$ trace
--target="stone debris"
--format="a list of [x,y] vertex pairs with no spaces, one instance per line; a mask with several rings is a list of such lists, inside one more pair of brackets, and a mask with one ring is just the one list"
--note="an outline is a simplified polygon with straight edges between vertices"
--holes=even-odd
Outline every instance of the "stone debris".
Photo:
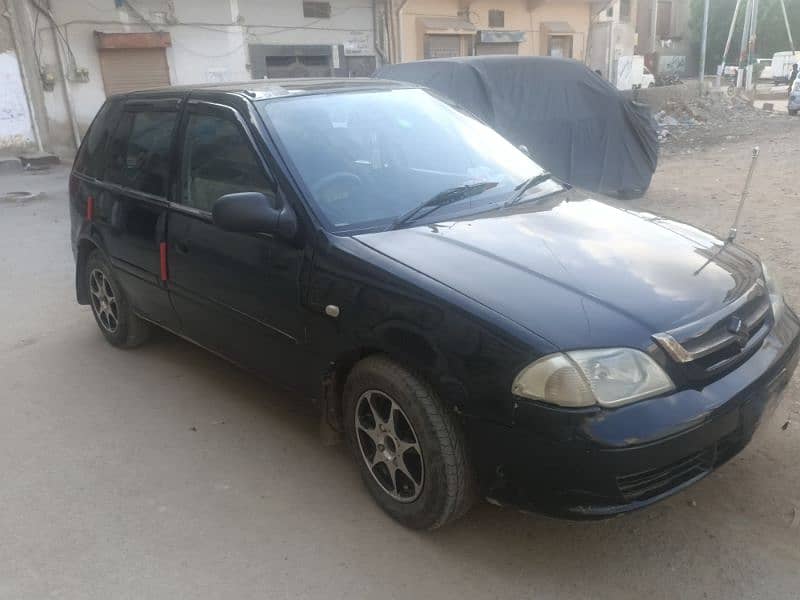
[[659,139],[664,153],[690,153],[706,146],[724,141],[733,141],[755,134],[765,122],[784,117],[773,112],[755,109],[746,98],[716,94],[686,102],[678,100],[667,102],[662,109],[654,114]]

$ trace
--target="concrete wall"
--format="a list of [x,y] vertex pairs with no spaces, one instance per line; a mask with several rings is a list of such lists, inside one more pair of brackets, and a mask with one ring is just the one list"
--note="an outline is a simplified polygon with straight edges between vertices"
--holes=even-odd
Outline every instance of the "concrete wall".
[[587,35],[589,30],[590,10],[588,2],[575,0],[551,1],[539,3],[533,10],[528,10],[529,0],[476,0],[472,2],[461,0],[409,0],[401,14],[402,44],[402,62],[424,59],[424,32],[419,25],[422,18],[429,17],[460,17],[469,20],[478,30],[489,29],[488,20],[488,10],[493,9],[505,10],[505,27],[501,29],[525,32],[525,40],[519,44],[519,55],[541,55],[546,52],[544,34],[541,23],[551,21],[564,21],[570,24],[574,30],[573,39],[573,58],[583,60],[585,54]]
[[11,154],[30,149],[34,144],[32,124],[19,64],[8,19],[0,17],[0,154]]
[[[243,81],[251,78],[249,45],[254,44],[300,44],[343,45],[357,39],[374,52],[372,7],[370,0],[332,0],[331,19],[304,19],[301,0],[143,0],[130,0],[136,11],[116,7],[114,0],[95,0],[88,2],[73,0],[50,0],[52,11],[74,57],[75,66],[88,70],[88,81],[64,80],[60,73],[54,26],[40,15],[37,30],[41,65],[56,78],[53,90],[45,92],[45,101],[53,144],[63,155],[75,146],[66,96],[67,88],[72,99],[79,133],[83,135],[106,96],[93,32],[150,32],[155,30],[168,31],[173,45],[166,50],[171,82],[175,85],[225,81]],[[32,28],[36,13],[28,6],[27,25]],[[70,60],[63,42],[61,46],[66,63]]]
[[654,113],[660,111],[667,104],[671,102],[689,102],[700,98],[700,91],[699,82],[695,80],[691,80],[678,85],[665,86],[636,90],[632,90],[621,92],[625,96],[636,100],[639,102],[649,105]]

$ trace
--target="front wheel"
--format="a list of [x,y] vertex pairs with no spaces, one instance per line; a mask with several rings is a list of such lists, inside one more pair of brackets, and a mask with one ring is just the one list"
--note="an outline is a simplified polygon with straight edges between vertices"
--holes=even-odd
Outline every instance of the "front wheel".
[[469,509],[475,498],[475,482],[461,428],[452,414],[448,413],[430,386],[409,371],[383,356],[370,356],[356,365],[347,380],[344,391],[345,425],[350,444],[366,487],[383,510],[400,523],[414,529],[435,529],[462,516]]
[[111,266],[99,251],[95,251],[87,258],[85,272],[91,308],[96,321],[102,333],[108,342],[117,347],[132,348],[140,345],[146,341],[149,336],[150,330],[149,325],[135,314],[126,296],[114,277]]

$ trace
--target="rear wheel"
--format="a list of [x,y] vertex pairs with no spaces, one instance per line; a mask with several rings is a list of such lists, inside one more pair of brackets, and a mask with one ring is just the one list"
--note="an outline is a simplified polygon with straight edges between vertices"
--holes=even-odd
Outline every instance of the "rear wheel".
[[475,498],[475,485],[462,432],[457,421],[446,410],[429,385],[407,370],[383,356],[371,356],[356,365],[347,380],[344,393],[346,428],[351,447],[359,466],[364,483],[375,500],[389,515],[404,525],[416,529],[434,529],[458,518],[468,510]]
[[107,341],[116,347],[132,348],[144,343],[149,336],[150,326],[136,315],[122,289],[114,278],[111,266],[99,251],[94,251],[87,259],[85,273],[91,308],[97,324]]

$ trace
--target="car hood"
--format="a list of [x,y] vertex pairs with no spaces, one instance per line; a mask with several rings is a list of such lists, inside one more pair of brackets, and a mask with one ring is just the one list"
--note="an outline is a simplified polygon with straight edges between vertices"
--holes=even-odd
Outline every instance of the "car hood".
[[355,236],[361,243],[464,294],[543,337],[562,349],[610,344],[631,344],[631,333],[642,344],[649,343],[649,336],[696,320],[723,308],[746,292],[762,274],[759,262],[752,254],[733,244],[725,244],[715,237],[693,227],[647,213],[619,209],[595,200],[560,200],[544,205],[538,204],[520,212],[486,213],[477,218]]

